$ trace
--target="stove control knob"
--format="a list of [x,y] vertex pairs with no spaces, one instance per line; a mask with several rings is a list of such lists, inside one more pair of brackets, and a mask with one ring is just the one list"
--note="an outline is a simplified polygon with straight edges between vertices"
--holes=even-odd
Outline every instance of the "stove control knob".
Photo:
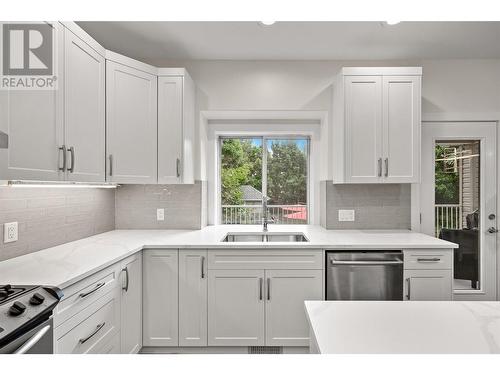
[[7,291],[12,289],[12,286],[10,284],[6,284],[1,287],[1,288]]
[[18,301],[15,301],[11,307],[10,306],[9,313],[10,315],[15,316],[21,315],[26,309],[26,306],[22,303]]
[[39,305],[43,303],[45,299],[46,298],[42,295],[38,293],[34,293],[32,297],[31,297],[29,301],[31,305]]

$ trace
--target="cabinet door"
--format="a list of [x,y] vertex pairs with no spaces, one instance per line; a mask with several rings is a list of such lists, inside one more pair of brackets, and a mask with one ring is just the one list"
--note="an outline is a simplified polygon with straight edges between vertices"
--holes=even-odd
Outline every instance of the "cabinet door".
[[390,183],[419,183],[420,167],[420,126],[421,76],[384,76],[383,81],[383,135],[384,181]]
[[266,323],[266,340],[265,342],[267,346],[309,346],[309,327],[305,311],[304,301],[309,300],[323,300],[323,271],[319,270],[266,270],[266,307],[265,311]]
[[247,346],[264,345],[264,270],[209,270],[208,310],[208,346]]
[[54,75],[57,79],[57,89],[51,90],[20,89],[12,90],[0,90],[0,180],[12,179],[29,180],[55,181],[64,179],[64,173],[58,169],[62,166],[62,147],[64,138],[63,129],[64,58],[63,51],[64,33],[62,25],[56,22],[53,25],[53,38],[57,53],[54,54]]
[[346,182],[361,183],[381,182],[382,144],[382,76],[345,76],[345,109],[346,135]]
[[207,291],[208,283],[206,267],[207,250],[183,250],[179,252],[179,346],[207,346]]
[[404,300],[427,301],[443,301],[452,300],[452,270],[404,270]]
[[129,354],[138,352],[142,345],[142,255],[139,253],[127,259],[122,263],[121,315],[121,353]]
[[181,182],[183,158],[182,159],[183,146],[183,77],[179,76],[174,76],[170,77],[158,77],[158,182],[166,184]]
[[108,160],[107,179],[112,182],[123,183],[157,183],[157,77],[131,67],[109,61],[106,61],[106,78],[107,148]]
[[143,346],[178,346],[178,250],[145,250],[143,253]]
[[105,59],[93,49],[70,31],[65,28],[65,133],[66,145],[68,149],[68,170],[67,179],[72,181],[105,182]]

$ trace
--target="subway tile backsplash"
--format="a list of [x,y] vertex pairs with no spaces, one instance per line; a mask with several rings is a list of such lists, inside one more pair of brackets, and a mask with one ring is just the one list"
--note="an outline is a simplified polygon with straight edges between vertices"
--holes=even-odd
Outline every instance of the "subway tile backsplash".
[[[115,193],[113,189],[67,188],[51,188],[29,187],[18,188],[0,187],[0,260],[4,260],[93,235],[115,229]],[[19,240],[16,242],[3,244],[3,223],[18,221]]]
[[[321,208],[321,225],[328,229],[411,229],[411,185],[407,184],[359,184],[335,185],[330,181],[321,181],[321,197],[322,201]],[[355,222],[338,222],[338,209],[355,209]]]
[[[125,185],[121,186],[116,189],[116,213],[115,217],[116,229],[200,229],[203,225],[205,215],[202,206],[203,199],[202,195],[206,192],[205,183],[198,181],[192,185]],[[165,217],[163,221],[156,220],[156,212],[157,208],[163,208],[165,211]]]

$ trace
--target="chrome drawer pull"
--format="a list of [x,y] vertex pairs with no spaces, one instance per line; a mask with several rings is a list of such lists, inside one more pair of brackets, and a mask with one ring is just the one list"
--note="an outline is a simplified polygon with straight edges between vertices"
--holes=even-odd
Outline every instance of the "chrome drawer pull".
[[204,279],[205,277],[204,265],[205,263],[205,257],[203,256],[201,256],[201,278]]
[[340,261],[332,259],[331,262],[332,265],[398,265],[403,263],[404,262],[400,260],[386,261]]
[[105,322],[102,323],[96,326],[96,329],[90,335],[85,338],[79,340],[80,345],[81,344],[83,344],[86,342],[94,336],[105,326]]
[[267,278],[267,300],[270,301],[271,299],[271,279],[269,278]]
[[420,262],[438,262],[442,259],[440,258],[417,258],[417,261]]
[[62,146],[58,148],[61,152],[62,150],[62,167],[59,167],[59,170],[65,172],[66,170],[67,158],[66,151],[67,153],[66,147],[67,146],[63,145]]
[[71,161],[70,165],[71,165],[68,169],[67,167],[68,172],[73,173],[74,173],[75,167],[75,150],[73,146],[72,145],[69,149],[69,150],[71,157]]
[[125,286],[122,287],[122,291],[123,290],[126,292],[128,292],[129,286],[129,277],[128,266],[123,269],[122,268],[122,272],[125,272],[126,278],[126,282]]
[[410,300],[411,298],[410,289],[410,285],[411,279],[409,278],[406,279],[407,283],[407,300]]
[[259,300],[263,300],[263,278],[259,278]]
[[95,292],[104,286],[106,284],[103,282],[98,284],[93,288],[95,289],[89,290],[91,291],[85,293],[81,293],[79,296],[80,298],[84,298],[91,294]]

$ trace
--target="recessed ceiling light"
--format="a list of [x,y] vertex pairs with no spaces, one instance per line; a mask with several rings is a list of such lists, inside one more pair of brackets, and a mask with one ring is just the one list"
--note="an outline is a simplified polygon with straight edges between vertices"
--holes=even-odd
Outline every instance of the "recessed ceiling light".
[[388,20],[385,22],[389,25],[395,25],[400,23],[402,21],[396,20]]
[[259,21],[259,24],[263,26],[270,26],[274,24],[275,24],[276,21]]

